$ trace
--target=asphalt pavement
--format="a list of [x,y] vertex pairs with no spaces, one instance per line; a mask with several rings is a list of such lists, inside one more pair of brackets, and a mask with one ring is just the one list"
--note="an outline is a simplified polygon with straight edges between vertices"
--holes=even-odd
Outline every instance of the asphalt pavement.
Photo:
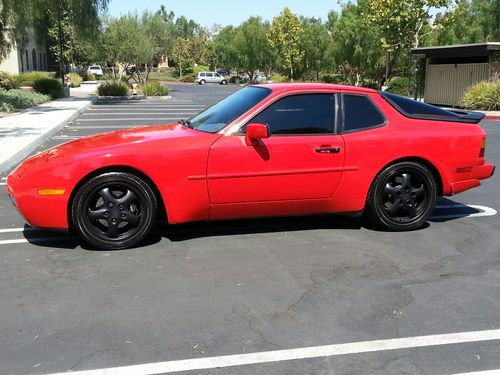
[[[111,252],[90,250],[68,235],[25,228],[21,218],[11,205],[5,189],[0,186],[0,374],[45,374],[147,364],[152,374],[187,370],[186,374],[449,374],[500,369],[500,216],[494,213],[500,208],[500,183],[496,175],[478,188],[447,199],[441,199],[429,225],[421,230],[401,233],[380,232],[363,226],[361,220],[335,216],[248,220],[157,228],[147,243],[135,249]],[[86,135],[128,127],[166,123],[191,116],[237,90],[238,86],[212,86],[174,85],[171,99],[119,100],[96,102],[60,133],[40,147],[38,151]],[[500,121],[486,121],[481,124],[488,134],[487,159],[500,166]],[[116,374],[145,373],[145,367],[120,369]],[[219,368],[227,364],[226,354],[239,366]],[[193,360],[209,357],[200,368]],[[446,335],[459,333],[453,340]]]

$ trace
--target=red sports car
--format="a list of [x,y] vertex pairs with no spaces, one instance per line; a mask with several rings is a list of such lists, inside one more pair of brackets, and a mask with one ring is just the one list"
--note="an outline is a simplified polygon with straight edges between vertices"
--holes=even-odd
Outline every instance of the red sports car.
[[477,125],[484,115],[475,113],[453,112],[398,96],[365,88],[320,84],[277,84],[253,86],[242,89],[189,120],[162,126],[123,130],[82,138],[51,149],[26,160],[8,176],[7,188],[14,204],[30,225],[45,228],[73,228],[91,245],[104,249],[120,249],[136,245],[148,235],[159,213],[164,214],[170,224],[198,221],[290,215],[334,213],[364,213],[381,227],[396,231],[417,229],[424,224],[433,210],[438,196],[449,196],[480,185],[480,180],[492,177],[494,166],[485,162],[485,132]]

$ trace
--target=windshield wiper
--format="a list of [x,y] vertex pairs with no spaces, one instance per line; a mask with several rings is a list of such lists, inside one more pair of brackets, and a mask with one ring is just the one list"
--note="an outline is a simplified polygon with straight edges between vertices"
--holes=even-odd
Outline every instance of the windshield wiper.
[[188,127],[189,128],[194,129],[194,125],[188,120],[180,119],[179,122],[181,124],[184,126]]

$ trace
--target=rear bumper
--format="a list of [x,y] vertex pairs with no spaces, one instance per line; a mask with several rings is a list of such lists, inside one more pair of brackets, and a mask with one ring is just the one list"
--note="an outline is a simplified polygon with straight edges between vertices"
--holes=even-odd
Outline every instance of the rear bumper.
[[492,164],[488,163],[483,165],[473,167],[468,179],[451,183],[451,195],[457,194],[467,190],[481,185],[480,180],[484,180],[493,176],[496,167]]

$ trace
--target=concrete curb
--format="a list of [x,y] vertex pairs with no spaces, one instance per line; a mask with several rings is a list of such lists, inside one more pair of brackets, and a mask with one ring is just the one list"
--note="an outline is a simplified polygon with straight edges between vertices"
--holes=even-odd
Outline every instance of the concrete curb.
[[96,98],[95,97],[90,99],[88,104],[76,110],[69,116],[62,120],[47,131],[41,134],[27,144],[21,149],[13,155],[8,159],[0,163],[0,174],[3,174],[8,171],[13,167],[17,165],[39,147],[43,143],[62,130],[67,123],[72,121],[78,117],[80,113],[95,102]]
[[486,115],[485,119],[488,120],[500,120],[500,116],[496,115]]

